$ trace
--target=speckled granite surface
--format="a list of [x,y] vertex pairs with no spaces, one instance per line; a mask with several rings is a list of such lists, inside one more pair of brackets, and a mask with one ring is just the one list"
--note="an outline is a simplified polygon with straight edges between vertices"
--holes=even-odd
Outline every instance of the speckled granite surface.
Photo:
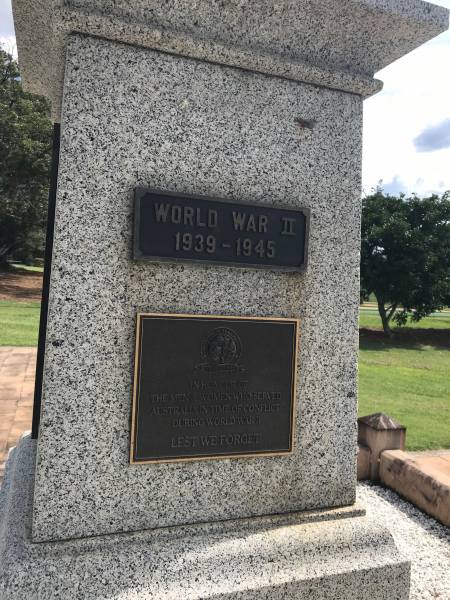
[[[356,478],[356,378],[360,207],[361,97],[78,35],[71,39],[67,60],[56,221],[45,366],[43,402],[34,507],[33,534],[37,541],[350,504],[354,501]],[[128,465],[135,316],[138,311],[301,317],[295,452],[289,456],[153,465]],[[264,203],[308,207],[312,210],[308,272],[304,274],[193,265],[135,264],[131,261],[132,193],[136,185]],[[298,128],[297,117],[317,121],[313,130]]]
[[33,544],[29,539],[35,443],[25,437],[9,458],[4,486],[0,489],[0,597],[4,600],[47,600],[64,599],[89,600],[286,600],[338,600],[354,598],[361,600],[407,600],[409,593],[409,564],[398,553],[390,535],[383,527],[370,522],[359,507],[277,517],[267,517],[183,527],[62,542]]
[[146,0],[53,0],[34,2],[27,0],[14,0],[13,4],[22,77],[29,90],[52,97],[54,118],[59,121],[64,71],[64,60],[67,37],[70,32],[79,32],[209,61],[243,68],[356,93],[366,96],[379,91],[381,83],[372,79],[376,71],[448,28],[448,10],[417,0],[268,0],[249,2],[224,2],[217,0],[154,0],[150,3]]
[[[356,481],[356,374],[360,208],[361,98],[380,88],[372,73],[446,28],[448,12],[416,0],[316,0],[245,3],[197,2],[51,0],[33,3],[15,0],[20,62],[28,87],[51,97],[54,116],[63,123],[40,438],[35,459],[35,444],[25,439],[13,456],[0,500],[0,595],[7,600],[22,598],[213,599],[217,600],[302,598],[317,599],[406,600],[409,592],[409,564],[398,553],[389,533],[369,523],[354,504]],[[133,466],[128,463],[135,317],[137,312],[167,312],[292,317],[301,319],[295,446],[292,456]],[[311,211],[308,272],[300,274],[208,266],[134,264],[131,259],[133,188],[141,186],[261,203],[308,207]],[[299,119],[316,123],[312,129],[299,127]]]

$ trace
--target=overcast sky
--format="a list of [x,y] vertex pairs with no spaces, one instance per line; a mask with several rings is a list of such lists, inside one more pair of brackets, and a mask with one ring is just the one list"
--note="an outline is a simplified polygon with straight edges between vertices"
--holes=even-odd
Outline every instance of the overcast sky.
[[[381,92],[365,101],[364,116],[363,173],[363,191],[368,193],[382,180],[384,189],[391,193],[405,192],[426,195],[434,192],[440,194],[450,189],[450,33],[446,32],[382,70],[376,76],[385,83]],[[10,0],[0,0],[0,41],[9,50],[14,49],[14,29],[11,12]],[[435,0],[435,3],[450,8],[450,0]]]

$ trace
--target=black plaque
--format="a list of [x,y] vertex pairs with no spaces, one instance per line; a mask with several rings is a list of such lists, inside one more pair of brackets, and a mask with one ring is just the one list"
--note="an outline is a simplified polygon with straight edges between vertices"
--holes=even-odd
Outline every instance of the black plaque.
[[269,268],[287,271],[302,271],[306,267],[308,227],[308,210],[273,206],[269,204],[243,204],[224,200],[178,194],[138,187],[135,191],[134,244],[133,258],[138,260],[199,262],[250,267]]
[[139,463],[262,455],[287,454],[292,452],[294,411],[297,336],[298,321],[289,319],[243,318],[211,316],[140,314],[137,320],[137,332],[131,442],[131,463]]

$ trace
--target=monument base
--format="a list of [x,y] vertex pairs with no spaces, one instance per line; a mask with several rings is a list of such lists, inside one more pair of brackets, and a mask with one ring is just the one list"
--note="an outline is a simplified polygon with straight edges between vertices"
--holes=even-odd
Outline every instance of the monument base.
[[4,483],[0,493],[0,597],[4,600],[75,598],[131,600],[141,598],[182,600],[215,599],[309,599],[406,600],[409,596],[410,564],[400,557],[390,534],[371,525],[364,516],[364,510],[357,506],[170,528],[58,542],[31,543],[30,531],[36,444],[26,435],[12,452],[7,463]]

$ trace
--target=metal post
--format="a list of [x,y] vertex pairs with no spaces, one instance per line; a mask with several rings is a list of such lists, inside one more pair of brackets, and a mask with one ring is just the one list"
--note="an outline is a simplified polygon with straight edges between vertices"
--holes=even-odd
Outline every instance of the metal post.
[[49,295],[54,229],[56,197],[59,161],[60,141],[60,124],[55,122],[53,132],[53,143],[51,173],[48,208],[46,242],[44,260],[43,288],[42,294],[36,367],[34,399],[32,423],[32,438],[37,440],[39,428],[42,390],[44,361]]

